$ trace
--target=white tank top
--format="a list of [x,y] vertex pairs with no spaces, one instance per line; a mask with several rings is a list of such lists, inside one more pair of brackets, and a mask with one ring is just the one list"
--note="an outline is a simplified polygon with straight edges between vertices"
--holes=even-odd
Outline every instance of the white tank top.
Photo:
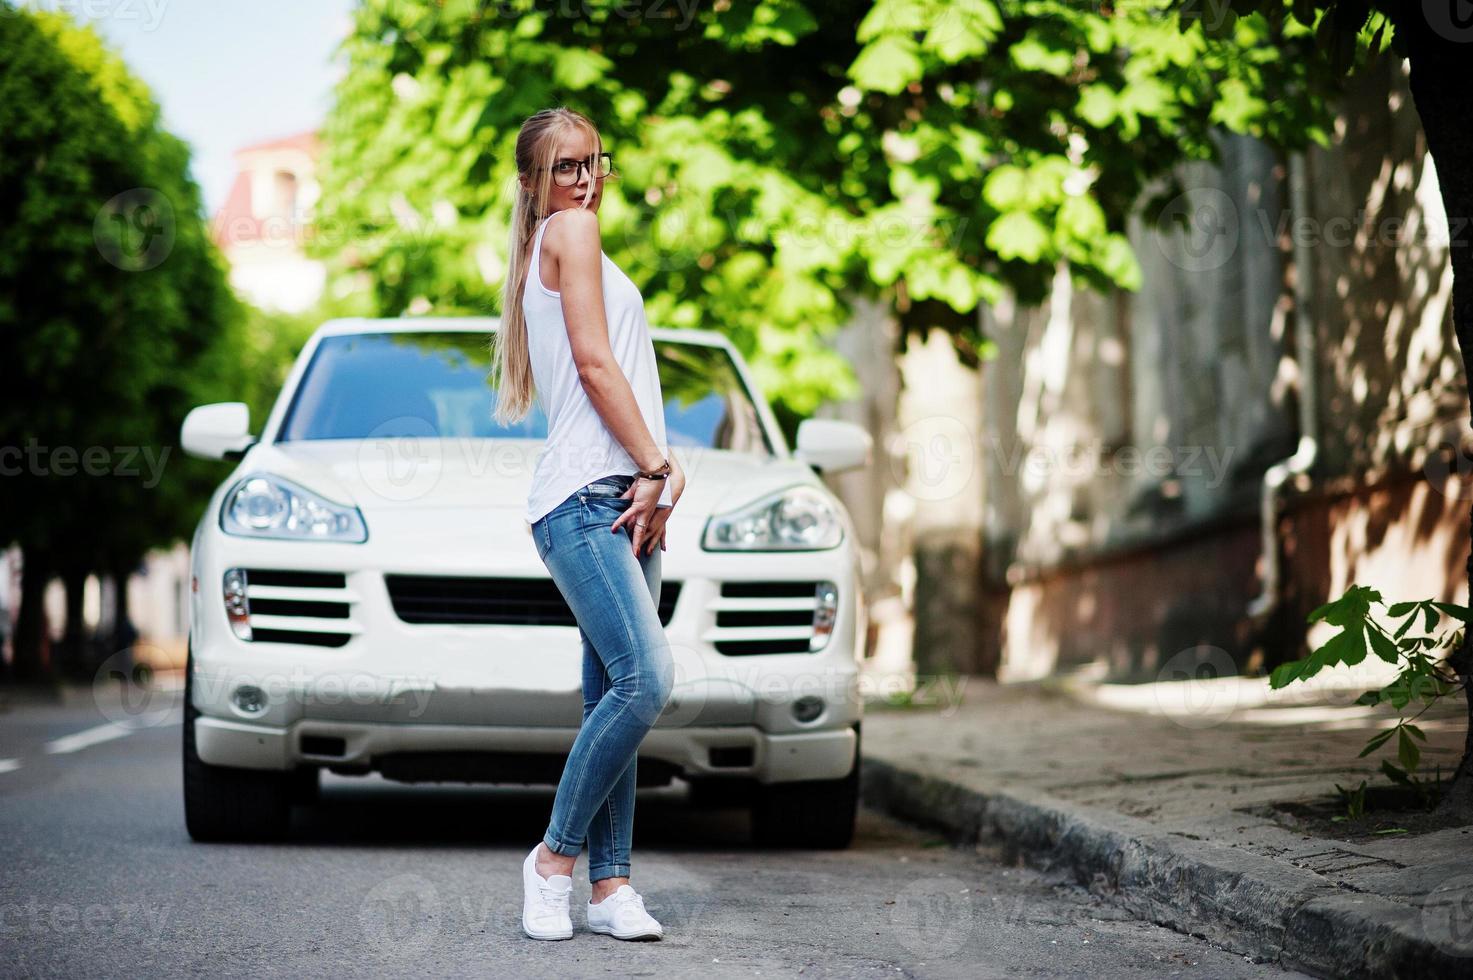
[[[528,275],[522,298],[536,397],[549,422],[546,444],[537,456],[525,512],[527,523],[536,522],[585,484],[616,474],[634,475],[640,467],[605,425],[583,387],[576,370],[562,310],[560,293],[546,288],[540,274],[541,238],[548,224],[560,211],[541,220],[533,239]],[[601,253],[602,287],[610,345],[616,361],[628,380],[645,422],[661,452],[668,456],[663,400],[655,353],[639,288],[605,253]],[[662,489],[659,506],[673,506],[668,478]]]

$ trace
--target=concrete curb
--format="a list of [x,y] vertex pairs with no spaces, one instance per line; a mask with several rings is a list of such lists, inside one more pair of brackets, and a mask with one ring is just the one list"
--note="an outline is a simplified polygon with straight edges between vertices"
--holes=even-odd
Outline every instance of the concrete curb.
[[974,788],[867,755],[862,761],[861,790],[865,804],[901,819],[937,830],[958,844],[996,839],[1036,865],[1069,868],[1078,882],[1111,894],[1135,914],[1184,933],[1200,936],[1228,950],[1310,973],[1338,977],[1467,977],[1473,960],[1444,947],[1425,934],[1418,911],[1376,896],[1341,889],[1309,870],[1297,868],[1236,848],[1171,833],[1124,815],[1077,806],[1031,790],[1001,786]]

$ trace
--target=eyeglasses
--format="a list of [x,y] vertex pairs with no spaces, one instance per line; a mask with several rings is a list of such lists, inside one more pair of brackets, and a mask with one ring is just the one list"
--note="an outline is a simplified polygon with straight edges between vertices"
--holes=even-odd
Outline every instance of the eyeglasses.
[[554,183],[560,186],[572,186],[578,182],[580,169],[588,168],[591,176],[600,179],[607,177],[612,173],[612,155],[608,152],[604,152],[584,160],[562,159],[549,168],[538,168],[552,170]]

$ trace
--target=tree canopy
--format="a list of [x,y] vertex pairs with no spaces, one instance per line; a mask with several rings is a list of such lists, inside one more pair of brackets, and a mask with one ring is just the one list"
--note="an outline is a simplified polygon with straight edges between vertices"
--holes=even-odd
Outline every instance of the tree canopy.
[[[240,314],[217,252],[208,240],[197,187],[188,174],[188,147],[161,127],[159,108],[145,87],[91,29],[79,27],[63,14],[18,10],[0,1],[0,47],[7,55],[0,77],[0,220],[8,232],[0,243],[0,446],[6,447],[0,502],[0,544],[20,543],[28,566],[53,571],[131,570],[147,549],[187,535],[218,473],[210,464],[185,460],[175,444],[184,413],[199,400],[211,400],[238,368],[227,352]],[[18,660],[35,654],[17,647]]]
[[1322,137],[1326,108],[1303,60],[1284,54],[1314,39],[1298,22],[1243,16],[1227,36],[1213,36],[1160,0],[1135,0],[1112,9],[1050,0],[768,0],[634,11],[618,4],[555,6],[515,0],[364,0],[340,52],[347,68],[327,123],[319,252],[338,275],[367,275],[372,309],[391,315],[410,309],[494,312],[504,268],[516,131],[527,116],[551,104],[575,107],[597,121],[617,165],[599,214],[607,251],[643,288],[653,323],[719,329],[734,338],[789,418],[854,392],[851,374],[823,340],[849,317],[853,297],[866,294],[889,303],[908,333],[943,326],[969,358],[985,353],[976,307],[1010,289],[1027,301],[1040,300],[1060,262],[1093,286],[1133,288],[1140,274],[1124,231],[1128,216],[1155,181],[1167,189],[1177,163],[1214,157],[1217,129],[1254,133],[1289,143]]

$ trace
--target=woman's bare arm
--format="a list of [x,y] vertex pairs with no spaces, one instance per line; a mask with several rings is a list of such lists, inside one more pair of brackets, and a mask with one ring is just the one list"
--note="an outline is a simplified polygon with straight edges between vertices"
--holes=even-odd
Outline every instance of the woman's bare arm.
[[668,451],[656,443],[642,415],[630,383],[614,357],[609,340],[602,286],[601,239],[596,212],[570,208],[566,217],[557,219],[543,234],[544,257],[550,254],[556,263],[561,303],[575,365],[582,385],[605,424],[642,470],[659,468]]

